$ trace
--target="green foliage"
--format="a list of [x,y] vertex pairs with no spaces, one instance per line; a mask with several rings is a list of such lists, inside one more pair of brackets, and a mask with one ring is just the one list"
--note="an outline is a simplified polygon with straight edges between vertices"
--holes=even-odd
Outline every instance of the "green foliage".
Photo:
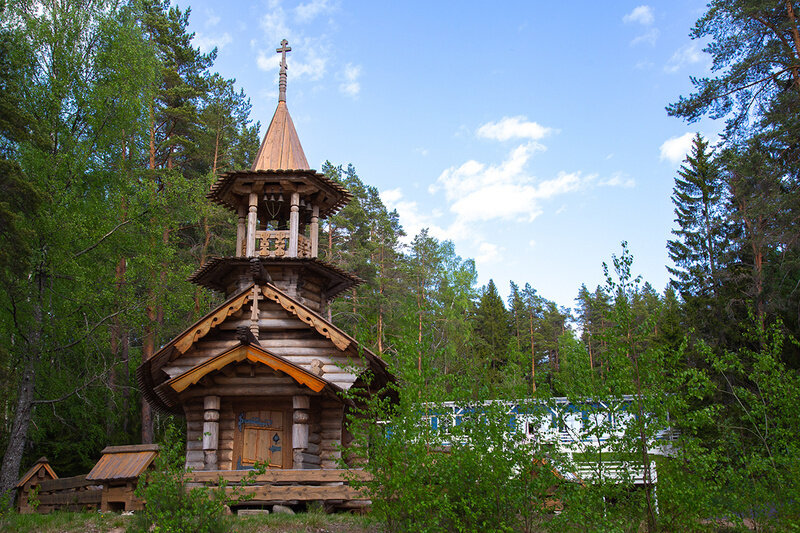
[[[475,399],[475,389],[471,384],[450,378],[436,387],[428,386],[434,378],[419,374],[413,364],[393,369],[405,379],[396,404],[391,401],[392,395],[379,395],[360,402],[361,407],[350,415],[348,423],[356,444],[347,451],[368,460],[364,468],[374,476],[370,482],[352,482],[367,489],[373,504],[373,511],[390,531],[464,531],[533,531],[552,514],[561,481],[554,470],[553,449],[539,449],[524,433],[512,427],[508,404],[500,401],[486,403]],[[464,409],[464,414],[451,421],[441,406],[446,388],[446,399],[453,400]],[[439,426],[434,430],[427,418],[439,415]],[[531,404],[527,408],[536,416],[544,415]]]
[[228,502],[225,489],[226,485],[221,481],[215,488],[199,487],[188,488],[185,480],[183,438],[174,426],[168,427],[154,463],[155,469],[141,474],[136,490],[136,495],[146,501],[145,510],[136,514],[132,531],[152,531],[170,533],[186,532],[209,533],[222,532],[228,530],[224,522],[225,506]]

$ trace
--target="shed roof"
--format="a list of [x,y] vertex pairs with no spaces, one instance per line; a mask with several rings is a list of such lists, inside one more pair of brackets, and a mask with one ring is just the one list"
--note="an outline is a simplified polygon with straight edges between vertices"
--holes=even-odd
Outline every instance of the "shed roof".
[[110,446],[103,449],[101,458],[86,477],[87,480],[97,481],[133,479],[137,477],[148,468],[158,453],[158,445],[133,445],[129,446]]

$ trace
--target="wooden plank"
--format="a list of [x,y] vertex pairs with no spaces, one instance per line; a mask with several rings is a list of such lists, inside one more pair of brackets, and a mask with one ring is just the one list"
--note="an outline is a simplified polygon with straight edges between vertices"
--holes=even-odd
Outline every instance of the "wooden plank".
[[275,347],[279,347],[310,348],[318,348],[334,350],[335,349],[332,342],[328,339],[314,338],[308,339],[286,338],[280,338],[276,336],[271,336],[264,339],[259,339],[259,343],[266,349],[270,350]]
[[85,487],[98,485],[99,483],[95,481],[86,481],[86,474],[83,475],[65,478],[43,480],[39,485],[38,484],[40,493],[59,491]]
[[[182,398],[197,397],[201,397],[207,394],[213,394],[223,396],[250,397],[254,396],[254,390],[231,386],[213,386],[208,388],[190,389],[182,394]],[[294,386],[290,387],[286,386],[278,386],[265,390],[258,390],[259,395],[268,396],[289,396],[300,393],[313,396],[322,394],[316,393],[305,387]]]
[[279,386],[283,385],[284,386],[293,385],[296,383],[292,378],[286,377],[269,377],[265,376],[243,377],[227,377],[219,375],[213,378],[214,384],[221,386]]
[[159,451],[159,446],[156,444],[149,445],[134,445],[112,446],[108,446],[101,451],[102,454],[115,453],[136,453],[150,451]]
[[[365,500],[369,498],[360,491],[347,485],[327,486],[274,486],[265,485],[261,486],[254,486],[238,487],[239,493],[245,495],[252,495],[253,500],[298,500],[302,501],[315,500]],[[229,488],[225,490],[232,493],[234,488]]]
[[102,489],[90,490],[70,492],[61,492],[53,494],[40,494],[39,499],[40,505],[57,505],[80,504],[100,504],[102,496]]
[[[346,481],[350,479],[371,480],[371,474],[363,470],[354,469],[350,470],[335,469],[331,470],[311,469],[286,469],[284,470],[270,470],[252,480],[256,483],[276,483],[291,482],[314,483]],[[186,474],[186,479],[193,482],[215,482],[221,477],[229,482],[239,482],[248,475],[251,471],[235,470],[233,471],[194,471]]]
[[[313,346],[301,347],[280,345],[275,343],[270,346],[265,348],[270,352],[276,355],[287,356],[291,355],[295,357],[302,356],[319,359],[333,355],[338,351],[332,344],[327,347],[317,347]],[[350,360],[345,357],[338,360],[331,360],[329,364],[343,363]]]

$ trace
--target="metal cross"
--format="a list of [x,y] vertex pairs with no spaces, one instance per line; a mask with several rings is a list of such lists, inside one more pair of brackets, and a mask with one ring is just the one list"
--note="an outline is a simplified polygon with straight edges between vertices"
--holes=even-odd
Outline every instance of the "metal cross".
[[284,38],[281,42],[281,47],[275,50],[276,52],[281,54],[280,72],[279,81],[279,101],[286,101],[287,68],[286,59],[286,52],[291,51],[291,47],[288,47],[288,41]]

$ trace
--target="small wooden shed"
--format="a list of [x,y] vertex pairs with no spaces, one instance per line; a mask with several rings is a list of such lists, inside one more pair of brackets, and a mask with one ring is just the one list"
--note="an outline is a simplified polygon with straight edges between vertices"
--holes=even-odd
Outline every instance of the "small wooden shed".
[[131,445],[127,446],[109,446],[103,449],[101,458],[85,479],[102,485],[101,511],[122,511],[141,510],[144,506],[144,502],[136,497],[134,493],[139,476],[149,468],[158,453],[158,445]]
[[25,514],[36,512],[37,508],[38,491],[35,487],[39,486],[43,481],[48,480],[58,479],[58,477],[50,465],[47,457],[41,457],[36,462],[22,477],[16,485],[17,495],[16,499],[18,512]]

